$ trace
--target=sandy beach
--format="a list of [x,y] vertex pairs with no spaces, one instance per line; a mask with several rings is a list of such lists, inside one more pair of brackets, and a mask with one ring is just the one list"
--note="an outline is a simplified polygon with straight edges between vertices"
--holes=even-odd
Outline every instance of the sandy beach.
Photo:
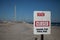
[[[40,40],[40,35],[34,35],[33,32],[33,25],[32,24],[24,23],[16,23],[16,24],[8,26],[3,25],[1,26],[0,27],[0,40],[34,40],[34,36],[35,37],[39,38],[37,39]],[[49,35],[44,35],[44,40],[60,40],[60,27],[56,26],[52,26],[51,34]]]

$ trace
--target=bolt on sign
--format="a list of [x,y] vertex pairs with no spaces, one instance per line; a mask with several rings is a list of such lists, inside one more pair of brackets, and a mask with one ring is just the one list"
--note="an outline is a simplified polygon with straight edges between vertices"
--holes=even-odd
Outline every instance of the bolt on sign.
[[34,34],[50,34],[51,32],[51,12],[49,11],[34,11],[34,26],[33,24],[34,28]]

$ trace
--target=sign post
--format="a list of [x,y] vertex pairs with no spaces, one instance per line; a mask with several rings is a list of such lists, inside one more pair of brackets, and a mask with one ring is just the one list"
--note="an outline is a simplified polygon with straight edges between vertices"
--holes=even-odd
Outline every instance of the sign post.
[[41,40],[44,40],[44,36],[45,35],[41,34]]
[[36,35],[40,35],[41,33],[41,40],[43,40],[43,34],[50,34],[51,32],[51,12],[49,11],[34,11],[34,26],[33,24],[34,28],[34,34]]

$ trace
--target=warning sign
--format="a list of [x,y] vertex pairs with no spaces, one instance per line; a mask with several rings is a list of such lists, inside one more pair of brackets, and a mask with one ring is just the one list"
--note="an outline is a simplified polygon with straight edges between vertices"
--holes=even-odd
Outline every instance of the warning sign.
[[51,32],[51,12],[49,11],[34,11],[34,26],[33,24],[34,28],[34,34],[50,34]]

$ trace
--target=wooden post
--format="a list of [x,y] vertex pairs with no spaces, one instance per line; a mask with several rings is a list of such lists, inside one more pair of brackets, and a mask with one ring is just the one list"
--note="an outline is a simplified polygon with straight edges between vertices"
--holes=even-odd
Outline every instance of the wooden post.
[[37,38],[34,39],[37,40]]
[[41,40],[44,40],[44,36],[45,35],[41,34]]

